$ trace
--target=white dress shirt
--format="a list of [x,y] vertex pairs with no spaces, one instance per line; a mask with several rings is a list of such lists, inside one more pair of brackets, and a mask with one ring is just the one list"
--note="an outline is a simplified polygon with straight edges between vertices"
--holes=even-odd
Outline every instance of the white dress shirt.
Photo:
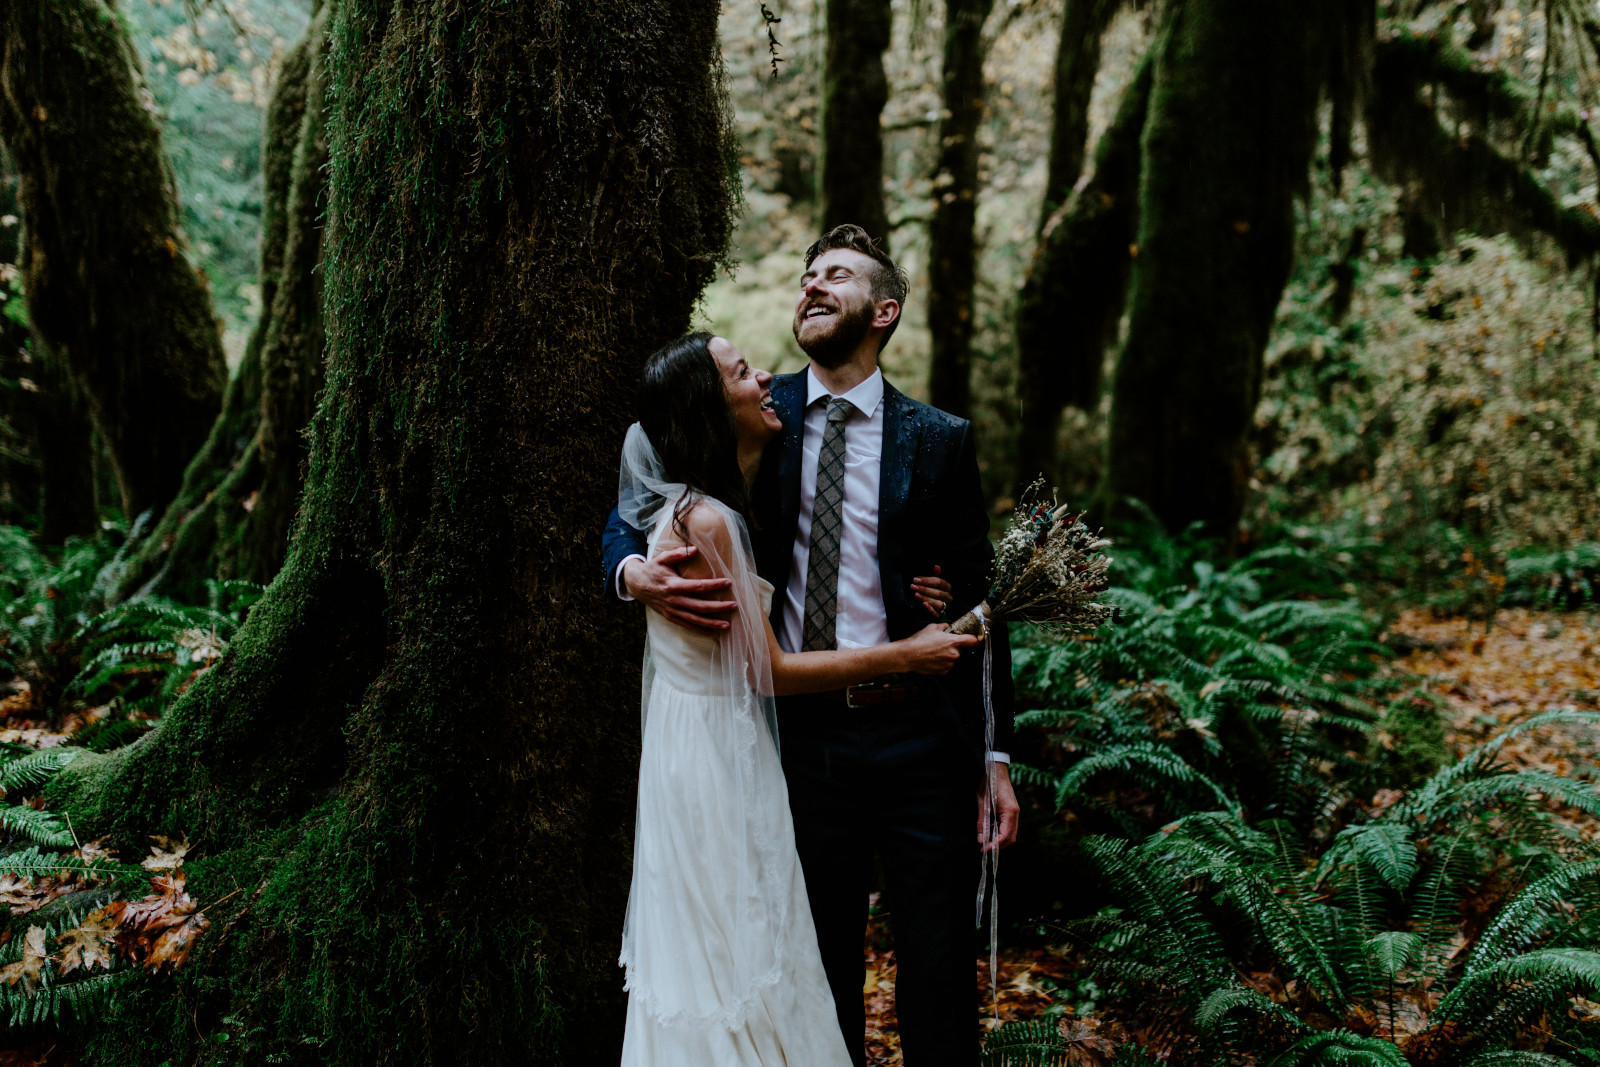
[[[838,648],[867,648],[890,641],[877,554],[879,495],[884,425],[884,381],[880,370],[876,371],[841,397],[852,405],[845,419],[845,458],[835,641]],[[799,510],[778,639],[785,651],[798,652],[802,637],[812,515],[829,394],[809,366],[805,373],[806,395],[803,420]]]

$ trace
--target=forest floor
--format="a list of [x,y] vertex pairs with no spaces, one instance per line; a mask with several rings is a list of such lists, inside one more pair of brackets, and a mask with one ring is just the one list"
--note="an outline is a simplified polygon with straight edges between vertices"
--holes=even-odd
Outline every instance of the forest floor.
[[[1451,750],[1458,756],[1519,721],[1559,706],[1600,711],[1600,615],[1589,613],[1552,613],[1512,609],[1499,611],[1487,627],[1482,619],[1439,618],[1424,610],[1406,611],[1390,626],[1383,639],[1399,653],[1384,669],[1395,680],[1426,689],[1448,702],[1447,729]],[[1074,969],[1073,953],[1065,947],[1001,947],[999,970],[999,1022],[1038,1018],[1051,1012],[1057,987],[1068,986]],[[868,1062],[877,1065],[902,1064],[893,997],[896,970],[891,938],[883,915],[874,914],[869,923],[863,996],[867,1013]],[[1600,731],[1529,731],[1506,746],[1505,755],[1513,763],[1572,775],[1578,762],[1591,763],[1600,756]],[[1110,1052],[1124,1037],[1118,1021],[1090,1010],[1079,1016],[1073,1004],[1057,1007],[1075,1042],[1088,1053]],[[987,954],[975,959],[976,991],[988,1028],[998,1025],[991,1016]]]
[[[1543,613],[1514,609],[1498,612],[1487,628],[1482,619],[1438,618],[1425,611],[1406,611],[1390,626],[1383,639],[1398,655],[1382,669],[1398,684],[1424,687],[1447,702],[1448,741],[1457,756],[1521,720],[1558,706],[1600,711],[1600,613]],[[974,992],[989,1028],[1004,1022],[1059,1014],[1074,1043],[1098,1060],[1126,1038],[1122,1021],[1087,1001],[1072,1004],[1071,990],[1091,989],[1076,982],[1077,960],[1065,946],[1002,946],[999,966],[998,1023],[992,1015],[987,953],[974,957]],[[866,1012],[869,1064],[902,1064],[894,1005],[896,967],[888,916],[874,909],[867,931],[863,992]],[[1600,729],[1571,729],[1527,733],[1509,744],[1504,755],[1520,765],[1572,774],[1600,760]],[[94,719],[99,708],[57,724],[26,720],[24,693],[0,701],[0,741],[39,749],[61,744]],[[0,1067],[56,1067],[70,1062],[67,1051],[41,1032],[0,1030]],[[1374,802],[1379,807],[1387,800],[1381,792]]]

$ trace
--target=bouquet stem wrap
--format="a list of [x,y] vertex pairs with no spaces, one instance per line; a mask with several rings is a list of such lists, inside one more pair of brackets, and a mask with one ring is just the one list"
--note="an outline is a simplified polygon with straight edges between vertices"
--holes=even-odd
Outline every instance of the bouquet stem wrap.
[[[996,802],[999,773],[993,757],[996,730],[992,694],[993,655],[990,628],[994,622],[1026,621],[1063,634],[1092,632],[1111,619],[1111,609],[1098,598],[1107,587],[1107,569],[1111,561],[1101,551],[1111,543],[1068,512],[1066,506],[1042,502],[1020,506],[997,546],[993,578],[988,597],[949,626],[951,632],[983,638],[983,686],[985,761],[985,791],[982,803],[983,853],[976,903],[976,924],[981,926],[987,901],[990,930],[990,978],[993,1009],[998,1020],[998,874],[1000,818]],[[1041,480],[1030,487],[1028,495],[1037,497],[1044,484]]]
[[975,636],[986,639],[988,635],[987,619],[991,609],[987,601],[983,601],[979,605],[958,618],[950,627],[950,632],[957,634]]

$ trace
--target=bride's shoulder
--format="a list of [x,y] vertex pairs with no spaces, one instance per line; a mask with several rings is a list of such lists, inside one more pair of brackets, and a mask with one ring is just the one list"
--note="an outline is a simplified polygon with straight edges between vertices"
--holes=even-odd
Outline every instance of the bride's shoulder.
[[731,540],[731,533],[725,507],[703,497],[687,501],[680,514],[682,523],[691,540],[698,542],[705,538],[720,542]]

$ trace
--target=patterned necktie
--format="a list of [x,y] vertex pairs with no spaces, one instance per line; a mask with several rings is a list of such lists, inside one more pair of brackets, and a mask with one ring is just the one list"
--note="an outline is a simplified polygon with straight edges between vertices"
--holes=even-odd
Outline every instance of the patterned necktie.
[[827,420],[819,454],[816,487],[813,501],[805,593],[802,651],[834,650],[836,646],[836,624],[845,469],[845,421],[854,406],[846,399],[827,397]]

